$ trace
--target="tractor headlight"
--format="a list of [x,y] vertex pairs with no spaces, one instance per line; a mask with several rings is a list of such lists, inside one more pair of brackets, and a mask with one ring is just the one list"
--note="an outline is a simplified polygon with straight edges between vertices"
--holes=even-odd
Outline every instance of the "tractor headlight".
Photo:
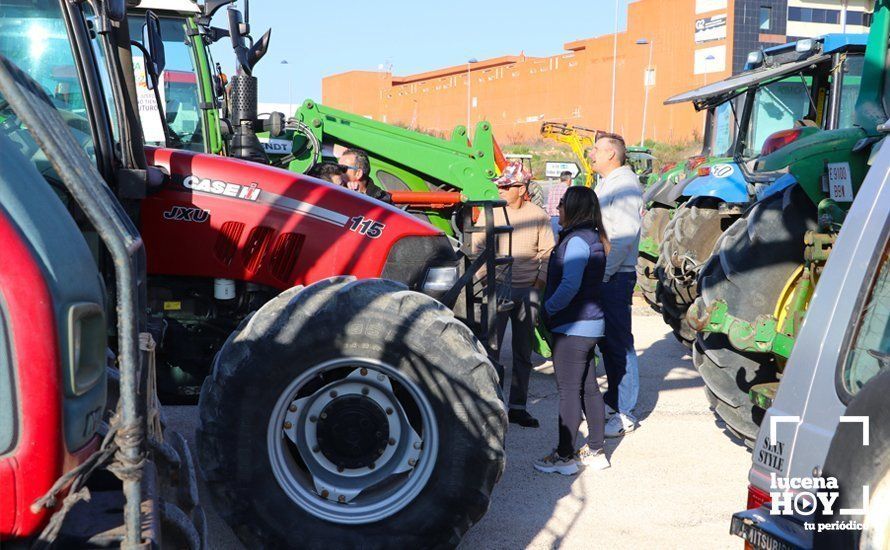
[[452,288],[457,282],[459,278],[458,266],[443,266],[441,267],[432,267],[428,269],[421,287],[422,292],[429,294],[437,294],[446,292]]
[[764,56],[763,52],[758,50],[759,51],[751,51],[748,55],[746,60],[748,65],[755,66],[760,65],[764,60]]
[[795,52],[807,52],[811,51],[815,48],[816,42],[812,39],[801,39],[803,40],[798,40],[795,46]]

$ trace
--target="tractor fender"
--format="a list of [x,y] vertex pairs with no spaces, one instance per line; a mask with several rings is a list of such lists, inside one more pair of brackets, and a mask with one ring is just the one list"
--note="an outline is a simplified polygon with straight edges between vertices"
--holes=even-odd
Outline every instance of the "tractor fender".
[[786,173],[779,177],[771,184],[765,187],[757,188],[756,195],[756,200],[760,201],[769,197],[780,193],[797,183],[797,179],[790,173]]
[[679,184],[669,178],[665,177],[652,186],[644,193],[643,200],[644,204],[656,203],[671,207],[676,206],[675,201],[669,198],[673,189]]
[[747,182],[736,163],[723,163],[710,166],[710,174],[687,179],[672,190],[671,200],[685,202],[682,198],[689,199],[700,197],[716,197],[728,203],[742,203],[749,202],[750,198]]

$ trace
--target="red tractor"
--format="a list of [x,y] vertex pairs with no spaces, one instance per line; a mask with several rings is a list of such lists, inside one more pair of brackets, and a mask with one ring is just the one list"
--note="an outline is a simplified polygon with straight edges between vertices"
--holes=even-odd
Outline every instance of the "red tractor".
[[[153,341],[145,329],[145,294],[144,245],[134,225],[106,185],[83,146],[65,126],[83,121],[55,104],[41,86],[0,54],[0,248],[3,252],[0,268],[0,540],[14,548],[25,542],[41,549],[56,544],[68,547],[134,546],[143,542],[158,547],[201,548],[205,539],[204,516],[197,498],[197,485],[192,457],[183,437],[163,427],[153,385]],[[3,35],[10,29],[5,18],[0,24]],[[52,21],[44,19],[47,30],[54,30]]]
[[[439,230],[401,210],[320,180],[245,161],[160,148],[143,150],[129,36],[121,2],[33,0],[0,11],[0,52],[32,77],[59,118],[91,159],[106,183],[96,194],[118,202],[125,221],[140,228],[147,258],[146,271],[105,285],[121,300],[144,288],[147,302],[115,310],[119,345],[109,345],[120,358],[122,408],[133,389],[135,371],[145,378],[137,387],[145,392],[154,376],[134,367],[126,377],[123,360],[132,349],[124,345],[140,324],[157,345],[160,374],[168,373],[168,391],[200,386],[199,464],[221,513],[249,546],[369,546],[451,546],[486,511],[491,489],[503,470],[506,417],[495,370],[468,324],[488,336],[497,306],[495,278],[511,261],[489,253],[474,257]],[[67,159],[25,147],[38,170],[57,191],[78,223],[88,211],[68,189],[65,175],[80,176],[83,170],[54,165]],[[142,49],[148,82],[156,85],[164,60],[159,21],[148,11]],[[107,282],[121,261],[102,240],[87,233],[87,241]],[[14,513],[29,515],[27,496],[41,493],[42,485],[10,496],[5,483],[0,486],[0,502],[20,498]],[[46,518],[29,518],[30,530],[0,530],[3,537],[30,537]],[[58,382],[45,393],[64,410],[63,389]],[[48,480],[68,468],[61,459],[43,475]],[[486,267],[486,292],[476,292],[477,272]],[[497,233],[510,228],[485,227],[490,251]],[[66,275],[58,279],[96,280],[96,276]],[[138,520],[139,501],[126,498]],[[21,374],[14,369],[11,378],[21,391]],[[82,434],[96,434],[96,426],[83,424]],[[463,312],[464,323],[455,318],[451,306]],[[124,467],[125,489],[134,476]],[[141,440],[124,449],[145,449]],[[58,74],[78,75],[60,82]],[[74,446],[58,443],[59,453]],[[44,437],[61,438],[57,429]]]

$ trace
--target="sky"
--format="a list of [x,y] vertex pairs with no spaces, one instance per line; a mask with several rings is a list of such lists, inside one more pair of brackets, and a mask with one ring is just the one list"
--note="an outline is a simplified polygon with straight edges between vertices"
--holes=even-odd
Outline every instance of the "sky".
[[[479,60],[506,55],[548,56],[563,52],[563,43],[613,33],[616,3],[620,3],[618,29],[625,29],[627,0],[516,0],[512,1],[466,0],[429,1],[403,0],[364,1],[344,0],[330,5],[292,0],[250,0],[250,24],[253,37],[257,40],[268,28],[272,29],[269,51],[253,71],[259,80],[260,102],[299,103],[309,98],[321,101],[321,77],[351,70],[377,70],[390,67],[394,75],[406,75],[464,63],[473,57]],[[212,46],[213,56],[227,75],[235,70],[230,41],[222,40]],[[224,8],[213,19],[213,26],[227,27]],[[244,0],[237,0],[237,6],[243,10]]]

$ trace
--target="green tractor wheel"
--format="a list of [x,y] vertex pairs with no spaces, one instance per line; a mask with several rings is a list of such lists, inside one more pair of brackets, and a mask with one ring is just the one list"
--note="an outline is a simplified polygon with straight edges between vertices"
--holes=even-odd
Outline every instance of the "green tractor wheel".
[[[658,282],[656,271],[657,254],[655,250],[647,251],[643,246],[640,251],[636,267],[638,285],[641,289],[644,298],[651,307],[657,311],[661,312],[661,306],[656,295]],[[641,228],[641,242],[645,243],[650,242],[656,245],[661,242],[662,236],[665,228],[671,220],[671,208],[659,205],[652,205],[643,216]]]
[[[736,221],[716,242],[714,253],[699,273],[699,288],[701,295],[695,302],[694,310],[696,317],[718,300],[726,301],[730,315],[752,323],[758,315],[773,315],[789,280],[803,262],[805,232],[816,228],[816,209],[800,187],[795,186],[755,204],[744,217]],[[700,333],[697,338],[693,360],[708,389],[718,401],[715,411],[726,423],[730,430],[746,438],[754,439],[763,410],[749,404],[748,392],[753,385],[776,381],[777,364],[773,355],[741,352],[733,348],[724,334]]]
[[712,254],[714,246],[723,231],[721,223],[722,219],[717,209],[719,202],[708,198],[692,200],[678,208],[673,217],[665,229],[656,268],[656,274],[659,283],[656,288],[657,299],[660,304],[665,322],[671,327],[676,338],[687,347],[691,347],[695,337],[695,332],[686,321],[687,310],[697,297],[697,276],[702,266]]

